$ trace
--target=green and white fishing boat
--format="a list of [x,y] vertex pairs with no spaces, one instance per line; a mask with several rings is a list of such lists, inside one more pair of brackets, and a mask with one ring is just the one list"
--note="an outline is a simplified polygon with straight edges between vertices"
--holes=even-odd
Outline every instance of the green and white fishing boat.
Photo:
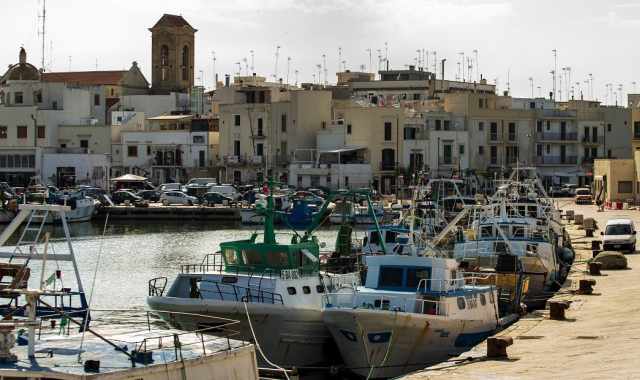
[[[274,200],[270,190],[265,207],[260,207],[259,212],[264,215],[264,230],[262,235],[255,233],[245,240],[231,241],[220,244],[220,252],[206,256],[200,264],[184,265],[171,286],[166,292],[167,277],[152,279],[149,283],[149,296],[147,301],[152,310],[175,311],[240,320],[238,339],[255,340],[269,361],[285,367],[335,363],[338,352],[322,318],[323,295],[346,287],[351,288],[359,285],[358,273],[334,274],[320,271],[320,244],[313,232],[327,216],[330,206],[328,201],[314,218],[314,222],[304,233],[276,234],[274,228]],[[174,315],[169,322],[176,327],[197,327],[207,323],[207,318]]]

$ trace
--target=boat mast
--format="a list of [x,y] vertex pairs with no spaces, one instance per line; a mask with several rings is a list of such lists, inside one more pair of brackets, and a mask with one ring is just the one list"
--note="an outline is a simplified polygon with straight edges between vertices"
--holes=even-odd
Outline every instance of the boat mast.
[[270,178],[267,182],[268,190],[266,211],[264,217],[264,244],[276,244],[276,240],[274,226],[274,215],[275,209],[273,196],[274,188],[274,181]]

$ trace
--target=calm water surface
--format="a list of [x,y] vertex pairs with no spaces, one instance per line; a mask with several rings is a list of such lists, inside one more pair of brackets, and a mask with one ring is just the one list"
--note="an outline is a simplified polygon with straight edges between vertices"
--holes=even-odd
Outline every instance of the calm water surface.
[[[138,221],[125,222],[119,221],[109,223],[103,238],[104,221],[97,220],[91,222],[70,224],[73,246],[85,291],[90,295],[95,274],[95,285],[92,304],[93,309],[117,309],[144,308],[149,279],[162,276],[169,277],[169,285],[180,268],[180,264],[200,263],[205,254],[218,251],[220,242],[248,238],[256,228],[237,225],[164,222],[166,223]],[[62,278],[64,286],[75,287],[74,275],[68,263],[47,262],[45,276],[49,277],[59,266],[63,273]],[[66,244],[55,239],[63,237],[62,226],[46,226],[52,233],[53,241],[50,246],[50,253],[68,253]],[[328,227],[315,232],[321,242],[325,242],[327,250],[334,248],[338,227]],[[40,262],[32,262],[31,286],[36,286],[41,272]],[[16,244],[18,234],[14,234],[15,238],[9,243]],[[290,237],[283,235],[285,241]],[[281,230],[289,234],[290,230]]]

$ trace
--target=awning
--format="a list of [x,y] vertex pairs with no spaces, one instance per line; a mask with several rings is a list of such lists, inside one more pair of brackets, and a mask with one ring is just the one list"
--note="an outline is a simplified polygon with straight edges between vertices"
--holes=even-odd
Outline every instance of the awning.
[[111,179],[111,181],[116,182],[126,182],[141,181],[145,181],[148,179],[147,178],[131,174],[126,174],[119,177]]
[[147,118],[147,120],[154,121],[174,121],[190,119],[194,116],[190,115],[161,115],[159,116],[158,116]]

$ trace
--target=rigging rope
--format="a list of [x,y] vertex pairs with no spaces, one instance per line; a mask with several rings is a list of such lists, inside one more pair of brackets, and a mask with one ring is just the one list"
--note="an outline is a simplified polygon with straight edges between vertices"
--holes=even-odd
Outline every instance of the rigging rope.
[[102,252],[103,252],[104,238],[108,224],[109,217],[109,213],[107,213],[100,242],[96,264],[93,276],[92,281],[91,289],[87,306],[87,310],[85,312],[82,335],[78,352],[78,362],[81,362],[81,357],[85,336],[87,329],[89,321],[89,317],[88,317],[91,306],[94,293],[97,275],[100,264]]

